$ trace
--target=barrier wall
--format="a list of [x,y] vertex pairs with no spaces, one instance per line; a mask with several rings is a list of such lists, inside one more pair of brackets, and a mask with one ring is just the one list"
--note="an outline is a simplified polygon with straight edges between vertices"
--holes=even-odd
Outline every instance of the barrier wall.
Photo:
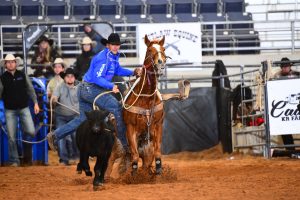
[[[226,90],[222,89],[219,90],[215,87],[202,88],[192,88],[188,99],[182,101],[174,100],[168,100],[164,105],[165,108],[164,129],[162,147],[163,154],[169,154],[184,151],[200,151],[215,146],[221,141],[225,152],[232,152],[231,143],[231,124],[228,129],[227,119],[228,115],[230,120],[230,112],[226,112],[225,115],[219,113],[227,109],[228,102],[229,98]],[[162,93],[172,93],[177,91],[169,89],[171,90],[163,90]],[[217,104],[223,109],[218,111]],[[216,100],[220,97],[222,101]],[[219,96],[216,92],[220,92]]]

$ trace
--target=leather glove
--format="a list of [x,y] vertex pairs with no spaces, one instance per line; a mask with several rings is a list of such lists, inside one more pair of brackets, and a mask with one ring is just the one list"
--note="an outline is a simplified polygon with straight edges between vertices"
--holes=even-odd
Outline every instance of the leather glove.
[[140,67],[136,68],[135,67],[134,74],[136,76],[141,76],[142,74],[142,68]]

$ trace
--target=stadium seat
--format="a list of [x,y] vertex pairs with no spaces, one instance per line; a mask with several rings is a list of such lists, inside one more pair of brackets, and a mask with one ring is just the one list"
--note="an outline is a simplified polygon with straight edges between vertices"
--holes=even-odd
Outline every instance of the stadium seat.
[[223,0],[224,2],[225,13],[226,12],[243,12],[244,10],[244,0]]

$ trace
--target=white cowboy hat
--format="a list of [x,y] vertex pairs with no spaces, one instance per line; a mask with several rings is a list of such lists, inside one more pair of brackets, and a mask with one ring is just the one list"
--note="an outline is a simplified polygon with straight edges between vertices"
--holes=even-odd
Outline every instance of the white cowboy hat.
[[16,62],[16,66],[18,67],[21,63],[22,65],[22,59],[20,57],[16,57],[12,54],[7,54],[5,58],[0,61],[0,67],[5,67],[5,62],[7,61],[11,61],[15,60]]
[[60,64],[65,68],[66,68],[66,64],[64,62],[62,58],[56,58],[54,61],[52,66],[54,67],[55,64]]
[[82,41],[79,43],[82,45],[87,44],[91,44],[94,48],[96,44],[96,42],[91,40],[90,38],[86,36],[87,37],[83,37]]

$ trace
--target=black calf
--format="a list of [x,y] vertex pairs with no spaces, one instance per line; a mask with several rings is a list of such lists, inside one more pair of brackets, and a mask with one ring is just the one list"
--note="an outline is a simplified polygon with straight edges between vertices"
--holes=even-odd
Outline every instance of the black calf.
[[94,167],[94,171],[95,175],[93,183],[94,186],[98,186],[103,185],[104,181],[104,177],[107,167],[109,158],[111,154],[114,143],[114,135],[112,131],[108,129],[106,124],[104,120],[108,113],[103,111],[97,110],[86,113],[87,120],[80,124],[81,125],[77,128],[76,135],[76,140],[78,148],[80,152],[80,160],[77,166],[77,172],[81,174],[83,170],[87,176],[92,176],[92,171],[91,173],[89,163],[88,161],[90,156],[98,158]]

